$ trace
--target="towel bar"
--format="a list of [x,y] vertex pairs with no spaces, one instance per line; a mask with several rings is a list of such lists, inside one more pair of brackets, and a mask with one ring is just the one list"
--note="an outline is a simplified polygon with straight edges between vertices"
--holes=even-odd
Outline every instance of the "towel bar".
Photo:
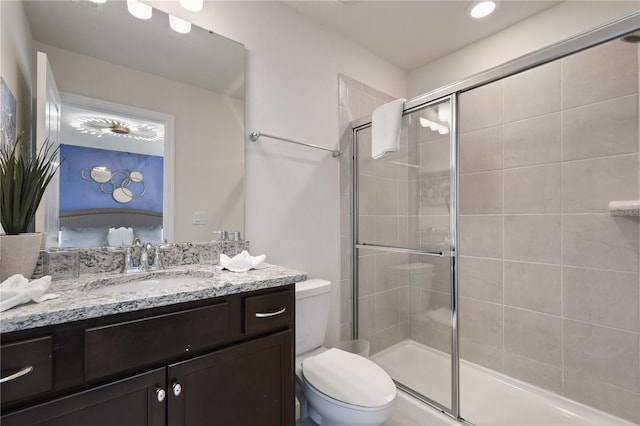
[[342,154],[342,152],[338,150],[334,150],[316,145],[307,143],[300,142],[280,137],[259,132],[260,131],[255,131],[248,134],[251,141],[257,141],[260,136],[265,137],[291,143],[309,147],[322,150],[331,152],[334,159]]

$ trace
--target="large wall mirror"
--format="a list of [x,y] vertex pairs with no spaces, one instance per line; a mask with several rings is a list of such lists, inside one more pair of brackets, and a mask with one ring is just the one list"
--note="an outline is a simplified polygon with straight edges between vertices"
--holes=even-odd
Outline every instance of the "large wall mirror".
[[23,2],[36,50],[46,54],[61,97],[60,141],[62,162],[60,171],[59,218],[60,240],[48,246],[73,247],[114,246],[127,244],[130,234],[116,233],[116,228],[128,228],[143,241],[207,241],[215,230],[244,231],[244,46],[192,24],[189,33],[177,33],[170,28],[168,15],[155,8],[149,20],[138,19],[129,14],[125,1],[109,1],[103,4],[72,0]]

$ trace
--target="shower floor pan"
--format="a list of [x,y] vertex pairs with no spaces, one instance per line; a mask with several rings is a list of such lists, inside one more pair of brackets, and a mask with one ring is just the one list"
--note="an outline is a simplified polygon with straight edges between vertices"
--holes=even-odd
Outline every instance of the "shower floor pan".
[[[460,360],[460,404],[461,416],[477,426],[502,425],[516,426],[521,425],[549,426],[572,425],[627,425],[631,426],[635,424],[520,381],[464,360]],[[445,406],[450,406],[450,379],[451,371],[449,355],[410,340],[405,340],[370,357],[382,367],[397,381]]]

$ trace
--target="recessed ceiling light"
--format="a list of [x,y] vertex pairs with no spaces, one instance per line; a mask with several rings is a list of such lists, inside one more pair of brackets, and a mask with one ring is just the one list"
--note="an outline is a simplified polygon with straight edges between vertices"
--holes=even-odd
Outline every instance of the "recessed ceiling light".
[[493,1],[482,1],[480,2],[476,2],[472,4],[469,12],[472,17],[477,19],[485,17],[489,15],[494,11],[496,7],[496,3]]
[[127,0],[127,7],[130,14],[139,19],[146,20],[151,18],[152,14],[152,7],[137,0]]
[[170,27],[175,31],[179,33],[185,34],[190,32],[191,28],[191,23],[187,21],[181,19],[172,15],[169,15],[169,19]]
[[203,0],[180,0],[179,2],[182,6],[185,9],[193,12],[197,12],[202,10],[203,6]]

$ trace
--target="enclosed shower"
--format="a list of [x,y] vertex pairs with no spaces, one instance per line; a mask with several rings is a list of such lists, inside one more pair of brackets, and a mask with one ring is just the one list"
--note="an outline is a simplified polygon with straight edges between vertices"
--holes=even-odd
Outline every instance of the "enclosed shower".
[[371,118],[353,122],[353,237],[352,317],[353,335],[371,341],[371,358],[386,370],[401,389],[455,418],[479,425],[640,424],[640,392],[639,169],[639,45],[618,39],[640,27],[640,14],[635,14],[576,38],[512,62],[465,81],[406,102],[399,152],[374,160],[371,155]]

